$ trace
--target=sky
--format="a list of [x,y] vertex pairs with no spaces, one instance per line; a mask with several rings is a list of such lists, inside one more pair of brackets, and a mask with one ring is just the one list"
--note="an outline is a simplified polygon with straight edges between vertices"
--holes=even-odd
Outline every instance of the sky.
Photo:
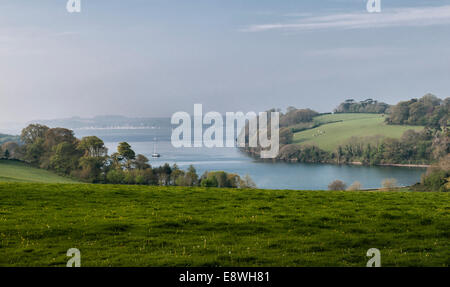
[[320,112],[329,112],[346,98],[361,100],[372,98],[392,104],[430,92],[442,98],[450,97],[450,0],[381,0],[381,13],[368,13],[365,0],[155,0],[81,0],[81,13],[67,13],[65,0],[1,0],[0,5],[0,123],[25,122],[40,119],[64,118],[73,116],[90,117],[97,115],[121,115],[137,117],[169,117],[178,110],[192,113],[195,102],[203,104],[204,111],[233,112],[263,111],[273,107],[284,109],[289,106],[300,108],[311,108]]

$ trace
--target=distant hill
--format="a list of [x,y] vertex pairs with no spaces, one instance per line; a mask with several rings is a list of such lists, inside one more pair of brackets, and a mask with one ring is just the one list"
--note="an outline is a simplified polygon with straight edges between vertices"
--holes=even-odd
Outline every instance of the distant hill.
[[6,142],[12,141],[15,142],[19,142],[20,138],[19,136],[3,134],[0,134],[0,145],[1,145]]
[[52,127],[62,127],[72,129],[95,128],[154,128],[156,127],[161,128],[170,127],[170,118],[159,117],[153,118],[152,117],[146,118],[134,118],[122,116],[114,115],[107,115],[105,116],[96,116],[92,118],[88,118],[74,117],[61,119],[45,120],[37,120],[29,122],[31,123],[38,123]]

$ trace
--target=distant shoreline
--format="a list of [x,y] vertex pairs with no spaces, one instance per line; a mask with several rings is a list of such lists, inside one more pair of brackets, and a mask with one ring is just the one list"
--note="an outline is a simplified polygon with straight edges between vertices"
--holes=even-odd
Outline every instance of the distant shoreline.
[[426,168],[431,167],[431,165],[423,164],[377,164],[380,166],[387,166],[404,167],[413,167]]
[[[431,167],[431,165],[423,164],[401,164],[389,163],[385,163],[383,164],[376,164],[376,166],[385,166],[402,167],[409,167],[422,168],[426,168]],[[348,164],[357,165],[363,165],[363,163],[361,162],[352,162]]]

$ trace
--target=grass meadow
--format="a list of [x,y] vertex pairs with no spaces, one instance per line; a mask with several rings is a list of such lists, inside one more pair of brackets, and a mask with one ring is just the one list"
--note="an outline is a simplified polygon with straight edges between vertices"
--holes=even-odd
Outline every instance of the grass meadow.
[[0,266],[65,266],[68,259],[65,252],[70,248],[78,248],[81,252],[81,266],[365,266],[368,259],[365,252],[370,248],[378,248],[381,252],[381,266],[449,266],[450,195],[446,193],[397,191],[307,191],[219,189],[172,187],[75,184],[0,183]]
[[385,124],[383,115],[377,114],[361,114],[332,114],[322,115],[314,118],[315,122],[320,123],[319,127],[302,131],[294,134],[293,143],[315,145],[327,151],[334,151],[339,145],[344,143],[352,137],[366,137],[380,135],[391,138],[400,138],[406,130],[413,129],[417,131],[423,129],[423,127],[417,126],[395,125],[389,125]]
[[60,176],[52,172],[42,169],[31,167],[24,163],[18,161],[8,160],[0,160],[0,182],[31,182],[54,183],[74,183],[78,181],[65,177]]

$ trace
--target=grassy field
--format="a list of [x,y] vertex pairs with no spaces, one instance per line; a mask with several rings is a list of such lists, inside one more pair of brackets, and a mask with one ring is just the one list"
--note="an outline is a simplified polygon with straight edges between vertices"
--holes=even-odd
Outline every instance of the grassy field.
[[0,266],[65,266],[67,261],[66,252],[69,248],[78,248],[81,252],[81,266],[365,266],[368,259],[365,252],[370,248],[378,248],[381,252],[381,266],[450,266],[450,194],[429,192],[423,193],[402,191],[390,192],[350,192],[250,190],[75,184],[0,183]]
[[0,182],[31,182],[54,183],[72,183],[77,182],[71,179],[59,176],[51,172],[41,169],[31,167],[23,163],[15,161],[5,160],[0,160]]
[[293,142],[299,144],[308,144],[315,145],[327,151],[334,151],[338,145],[347,142],[352,136],[359,137],[381,135],[385,137],[396,138],[400,138],[405,131],[410,129],[419,130],[423,129],[423,127],[413,126],[387,125],[385,124],[383,115],[377,114],[331,114],[315,117],[314,120],[318,123],[322,124],[321,126],[311,129],[299,132],[294,134]]

